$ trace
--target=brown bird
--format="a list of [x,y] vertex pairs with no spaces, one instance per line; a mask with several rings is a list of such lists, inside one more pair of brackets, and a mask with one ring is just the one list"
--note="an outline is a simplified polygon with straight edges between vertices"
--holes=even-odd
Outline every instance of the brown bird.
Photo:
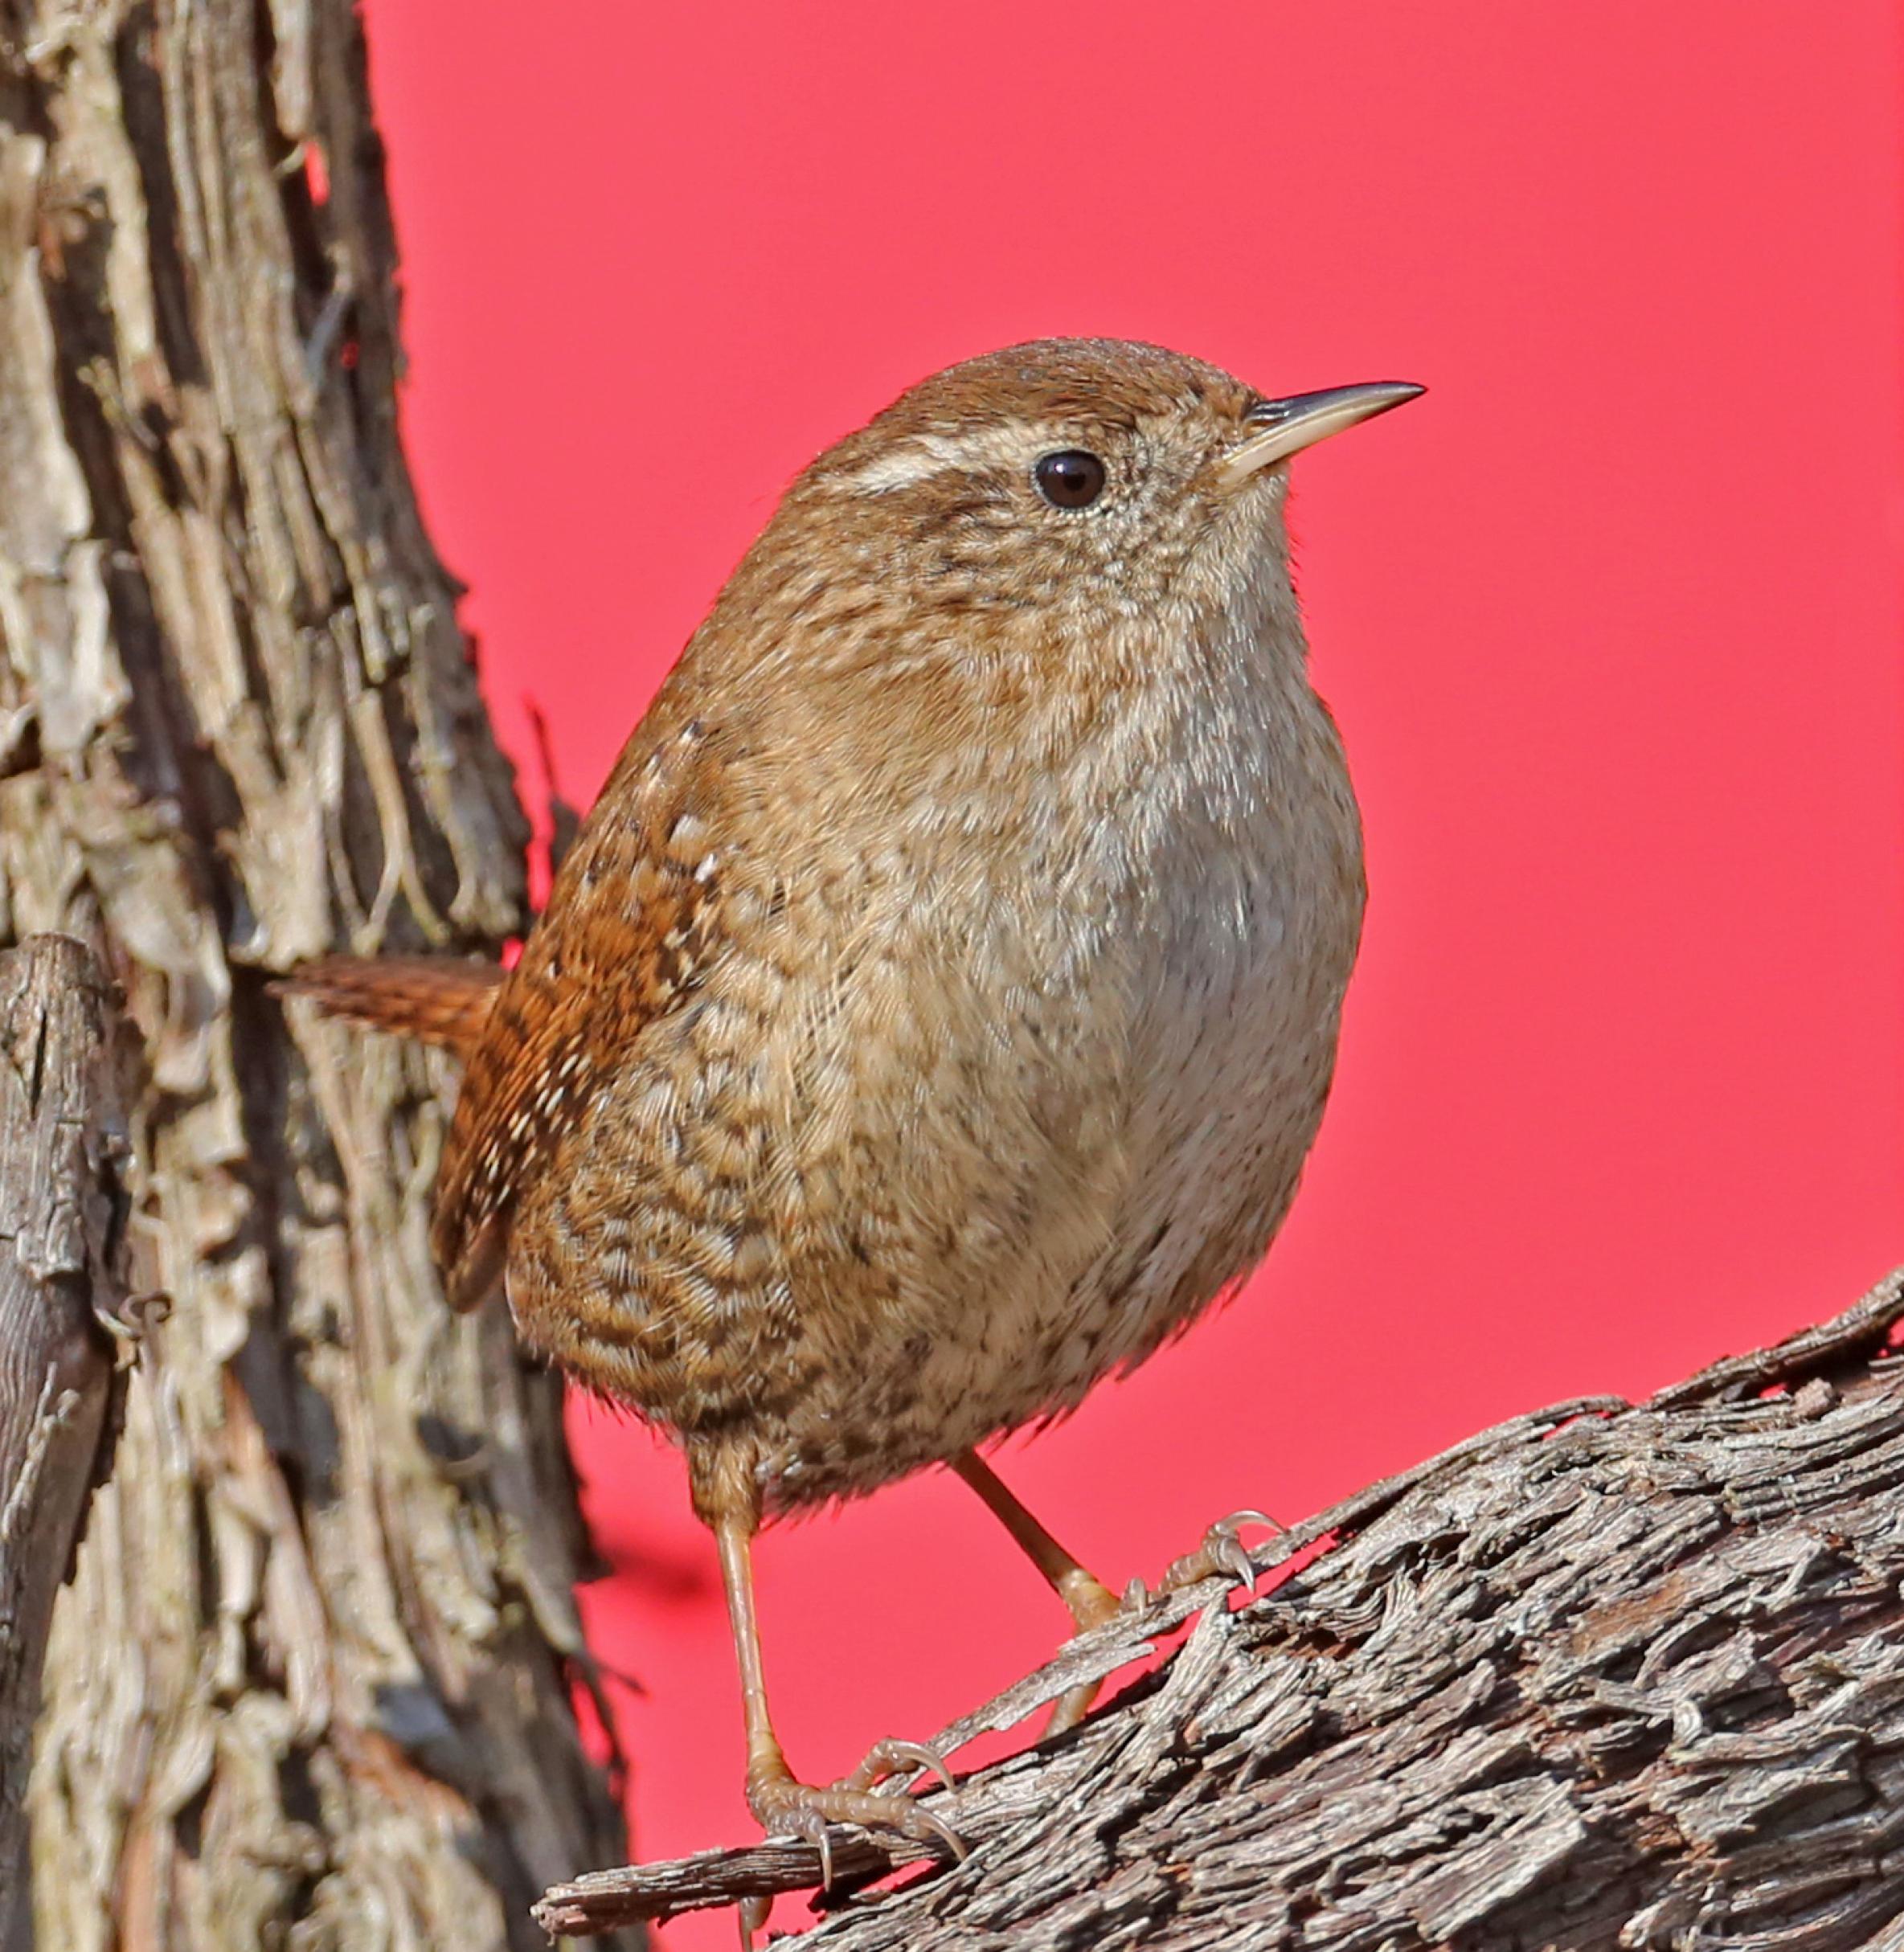
[[[796,1779],[770,1723],[751,1592],[749,1544],[764,1517],[866,1492],[930,1464],[950,1463],[999,1516],[1084,1626],[1119,1603],[1018,1504],[977,1453],[992,1438],[1073,1409],[1106,1373],[1140,1363],[1255,1267],[1288,1210],[1327,1096],[1365,897],[1359,818],[1333,721],[1310,684],[1283,518],[1289,456],[1422,391],[1386,383],[1267,399],[1214,366],[1152,346],[1088,339],[1021,345],[928,378],[798,477],[661,689],[582,829],[515,968],[342,958],[305,968],[293,984],[331,1013],[450,1046],[468,1067],[436,1191],[432,1239],[452,1303],[468,1308],[502,1284],[522,1338],[580,1381],[674,1433],[686,1452],[694,1509],[717,1537],[745,1697],[749,1804],[767,1828],[824,1839],[829,1820],[946,1835],[927,1808],[871,1786],[897,1762],[936,1761],[915,1744],[886,1744],[831,1787]],[[1235,1553],[1233,1531],[1215,1527],[1193,1570]]]

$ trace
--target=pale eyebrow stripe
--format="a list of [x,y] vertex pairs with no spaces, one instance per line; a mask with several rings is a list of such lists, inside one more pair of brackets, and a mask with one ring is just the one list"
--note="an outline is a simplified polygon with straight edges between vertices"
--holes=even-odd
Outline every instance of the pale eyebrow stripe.
[[1013,420],[956,436],[924,433],[909,436],[838,480],[840,485],[852,492],[877,495],[911,486],[952,469],[1013,463],[1028,449],[1029,424]]

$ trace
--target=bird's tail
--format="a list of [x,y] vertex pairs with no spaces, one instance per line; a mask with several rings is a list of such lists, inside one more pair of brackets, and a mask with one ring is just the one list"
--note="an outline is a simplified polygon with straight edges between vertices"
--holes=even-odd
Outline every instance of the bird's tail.
[[479,1038],[506,972],[498,965],[451,957],[362,957],[338,955],[305,964],[272,988],[280,994],[309,999],[326,1016],[448,1049],[466,1058]]

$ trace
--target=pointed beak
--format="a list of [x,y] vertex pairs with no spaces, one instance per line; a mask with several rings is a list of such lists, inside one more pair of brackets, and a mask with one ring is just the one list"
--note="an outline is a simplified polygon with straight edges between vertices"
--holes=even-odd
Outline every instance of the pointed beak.
[[1223,487],[1234,487],[1298,452],[1362,421],[1389,411],[1419,396],[1426,388],[1411,383],[1363,383],[1260,403],[1249,411],[1246,423],[1253,432],[1222,463],[1218,478]]

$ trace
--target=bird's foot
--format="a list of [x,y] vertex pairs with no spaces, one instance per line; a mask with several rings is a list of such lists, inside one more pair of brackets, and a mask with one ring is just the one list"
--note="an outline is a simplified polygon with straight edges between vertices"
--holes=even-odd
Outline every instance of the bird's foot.
[[[1141,1590],[1141,1582],[1136,1582],[1121,1598],[1079,1565],[1058,1586],[1080,1633],[1119,1617],[1130,1607],[1133,1594]],[[1041,1739],[1066,1732],[1081,1723],[1102,1687],[1101,1680],[1078,1684],[1058,1698],[1046,1722]]]
[[942,1758],[923,1745],[895,1741],[878,1743],[851,1774],[825,1786],[802,1782],[783,1770],[755,1772],[747,1783],[747,1799],[752,1813],[769,1835],[791,1835],[813,1844],[821,1856],[821,1889],[829,1889],[833,1880],[830,1825],[854,1826],[874,1835],[895,1835],[915,1842],[941,1844],[960,1860],[968,1853],[965,1843],[946,1822],[903,1794],[870,1786],[906,1767],[931,1769],[951,1788],[953,1781]]
[[1257,1570],[1240,1537],[1243,1527],[1266,1528],[1282,1536],[1289,1528],[1262,1511],[1250,1509],[1234,1512],[1210,1525],[1198,1548],[1170,1564],[1153,1593],[1143,1588],[1140,1582],[1134,1582],[1124,1602],[1127,1609],[1140,1608],[1151,1598],[1180,1591],[1218,1575],[1226,1577],[1239,1587],[1253,1586]]
[[[1262,1511],[1246,1510],[1232,1513],[1210,1526],[1197,1549],[1171,1563],[1153,1590],[1140,1578],[1133,1578],[1120,1598],[1112,1602],[1106,1590],[1091,1582],[1105,1602],[1085,1610],[1074,1605],[1073,1612],[1082,1631],[1113,1618],[1140,1614],[1153,1599],[1183,1590],[1221,1573],[1246,1589],[1254,1584],[1256,1571],[1239,1534],[1245,1526],[1266,1528],[1280,1534],[1288,1528]],[[1103,1684],[1095,1680],[1078,1684],[1058,1698],[1042,1732],[1046,1738],[1079,1725],[1090,1709]]]
[[956,1794],[956,1784],[944,1754],[929,1745],[899,1738],[887,1738],[875,1744],[852,1772],[839,1779],[833,1787],[852,1790],[869,1790],[887,1778],[902,1773],[923,1772],[936,1775],[948,1791]]

